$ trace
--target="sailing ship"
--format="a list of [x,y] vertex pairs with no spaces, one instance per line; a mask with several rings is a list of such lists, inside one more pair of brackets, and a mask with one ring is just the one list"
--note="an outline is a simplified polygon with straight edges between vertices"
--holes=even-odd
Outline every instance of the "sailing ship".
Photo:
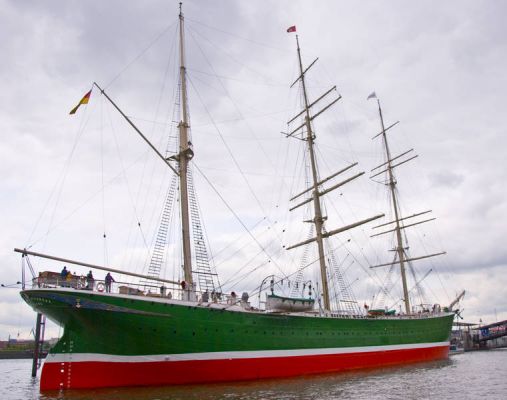
[[[409,257],[402,234],[407,217],[402,216],[397,204],[396,183],[393,170],[404,161],[393,162],[402,156],[391,156],[386,133],[380,103],[378,107],[386,159],[379,174],[387,174],[395,220],[381,224],[396,234],[395,260],[387,264],[391,268],[400,268],[405,306],[402,312],[381,309],[353,313],[334,310],[330,296],[327,240],[332,236],[382,217],[377,215],[337,229],[326,230],[322,206],[323,196],[363,174],[359,173],[325,189],[326,184],[355,165],[349,166],[326,178],[319,178],[313,121],[342,97],[337,96],[318,112],[312,113],[315,105],[335,92],[336,86],[312,102],[309,98],[306,86],[308,71],[315,62],[304,69],[299,41],[296,35],[299,76],[296,81],[302,89],[303,110],[289,121],[288,137],[301,139],[307,145],[311,175],[310,186],[290,200],[299,201],[292,209],[307,205],[312,211],[311,225],[313,236],[286,249],[316,245],[321,280],[312,286],[312,282],[302,283],[291,295],[275,294],[277,278],[273,276],[268,279],[265,308],[252,308],[247,294],[225,298],[219,287],[213,286],[212,272],[201,271],[200,279],[194,279],[199,269],[192,254],[189,190],[190,186],[188,168],[194,155],[188,132],[189,128],[184,38],[184,16],[179,8],[181,119],[179,123],[179,152],[169,159],[159,152],[99,85],[93,84],[146,141],[179,180],[184,282],[159,278],[157,274],[144,275],[44,254],[25,249],[14,249],[22,254],[24,263],[30,266],[29,255],[132,276],[141,279],[145,285],[114,287],[105,291],[102,281],[94,287],[74,276],[62,283],[58,273],[44,272],[33,278],[33,287],[24,287],[20,296],[36,311],[64,327],[62,336],[52,348],[42,368],[40,390],[78,389],[83,388],[185,384],[275,378],[420,362],[447,358],[449,350],[449,338],[454,312],[437,306],[417,313],[411,305],[406,273],[407,263],[429,256]],[[145,282],[155,282],[161,293],[147,292]]]

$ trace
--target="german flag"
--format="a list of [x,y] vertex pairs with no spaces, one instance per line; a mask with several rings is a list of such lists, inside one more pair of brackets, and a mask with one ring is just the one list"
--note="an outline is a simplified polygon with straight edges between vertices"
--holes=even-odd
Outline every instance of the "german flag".
[[79,107],[83,104],[87,104],[91,95],[92,90],[91,90],[87,93],[86,93],[76,106],[71,110],[69,114],[71,115],[75,114]]

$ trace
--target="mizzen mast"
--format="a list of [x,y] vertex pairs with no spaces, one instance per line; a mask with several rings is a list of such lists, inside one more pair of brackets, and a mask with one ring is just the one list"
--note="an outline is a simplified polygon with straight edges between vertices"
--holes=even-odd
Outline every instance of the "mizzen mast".
[[382,132],[382,138],[386,154],[388,178],[388,185],[390,190],[395,221],[395,228],[397,245],[396,252],[397,252],[400,266],[406,314],[410,313],[410,304],[407,284],[405,264],[405,257],[403,241],[400,225],[400,213],[398,205],[396,190],[396,181],[393,173],[392,160],[385,129],[382,112],[379,99],[377,97],[378,108]]
[[[379,236],[388,233],[395,232],[396,242],[396,248],[394,250],[397,256],[394,262],[381,264],[369,267],[375,268],[399,264],[401,276],[405,309],[406,313],[410,314],[411,310],[406,273],[406,267],[410,262],[445,254],[445,252],[443,252],[415,257],[407,257],[406,251],[408,247],[404,242],[402,234],[402,230],[417,225],[437,219],[431,218],[406,225],[404,221],[408,219],[431,213],[431,210],[421,212],[405,217],[402,216],[399,204],[396,187],[397,183],[393,170],[397,167],[410,161],[418,157],[417,155],[412,155],[413,148],[392,158],[386,132],[400,122],[398,121],[385,128],[383,115],[380,102],[375,93],[372,93],[367,99],[373,98],[377,100],[378,110],[381,128],[381,132],[372,138],[382,137],[382,140],[385,153],[386,161],[370,171],[372,173],[371,178],[387,173],[387,182],[385,183],[389,188],[391,197],[394,220],[376,226],[371,229],[375,229],[394,224],[394,228],[378,233],[371,235],[371,237]],[[379,173],[376,171],[382,169]]]
[[179,131],[179,152],[174,158],[178,163],[179,168],[180,190],[180,204],[182,231],[183,263],[184,275],[184,279],[191,289],[193,283],[192,270],[190,236],[190,230],[188,196],[188,164],[193,156],[193,150],[191,149],[188,137],[189,122],[188,113],[185,57],[184,38],[184,17],[182,11],[182,3],[180,3],[179,24],[179,31],[180,41],[179,45],[180,55],[180,80],[181,102],[181,119],[178,125]]

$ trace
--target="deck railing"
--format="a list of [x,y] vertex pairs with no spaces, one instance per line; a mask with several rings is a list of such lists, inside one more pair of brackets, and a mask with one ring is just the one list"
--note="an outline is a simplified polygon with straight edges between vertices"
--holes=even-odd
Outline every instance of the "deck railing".
[[[52,272],[44,272],[32,280],[32,288],[59,288],[99,292],[106,293],[150,297],[171,300],[177,300],[195,302],[199,304],[208,303],[214,303],[226,306],[239,305],[245,308],[251,309],[249,303],[234,295],[215,292],[208,292],[192,291],[178,287],[168,287],[164,285],[160,285],[134,284],[130,282],[113,281],[108,288],[105,280],[90,280],[85,276],[81,276],[70,274],[64,280],[60,273]],[[373,315],[352,315],[333,312],[329,313],[321,312],[314,310],[306,313],[314,314],[315,317],[322,316],[330,318],[347,319],[366,319],[370,318],[381,319],[424,319],[446,314],[445,312],[432,312],[428,311],[411,314],[383,315],[371,316]]]
[[105,280],[95,279],[90,279],[85,276],[74,275],[69,273],[66,278],[63,278],[60,273],[44,272],[37,277],[32,279],[32,288],[60,288],[91,291],[117,294],[141,296],[189,301],[223,304],[228,305],[241,304],[241,299],[236,296],[231,294],[227,295],[221,292],[193,291],[177,287],[168,287],[164,285],[134,284],[130,282],[113,281],[108,284]]

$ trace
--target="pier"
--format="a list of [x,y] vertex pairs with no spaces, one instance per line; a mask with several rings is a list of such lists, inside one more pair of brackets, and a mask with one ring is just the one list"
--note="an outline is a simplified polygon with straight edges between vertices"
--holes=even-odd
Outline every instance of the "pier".
[[453,330],[451,339],[451,343],[463,348],[465,351],[482,350],[496,348],[507,347],[507,320],[501,321],[485,325],[475,323],[459,322],[455,322],[454,325],[459,330]]
[[480,348],[488,348],[507,347],[507,319],[502,321],[486,325],[482,325],[477,328],[475,333],[473,337],[474,344],[478,344]]

